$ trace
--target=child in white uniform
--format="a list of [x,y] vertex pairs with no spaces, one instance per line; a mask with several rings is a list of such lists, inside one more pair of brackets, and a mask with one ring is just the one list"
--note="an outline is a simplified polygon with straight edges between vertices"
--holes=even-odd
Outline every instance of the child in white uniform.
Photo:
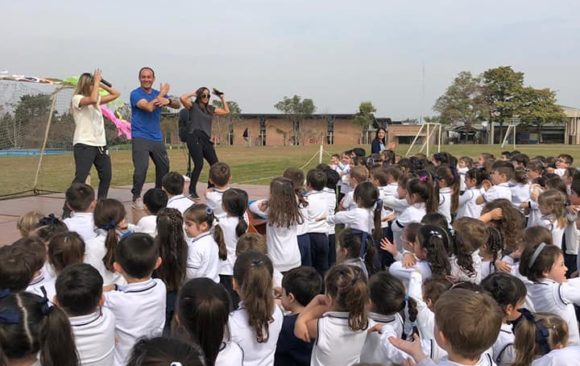
[[56,281],[56,296],[54,301],[63,309],[69,318],[74,336],[76,348],[79,358],[80,364],[90,366],[113,365],[115,344],[115,317],[109,309],[102,307],[105,300],[103,293],[103,281],[98,271],[88,264],[81,263],[69,266],[60,273]]
[[244,353],[243,366],[252,366],[273,365],[276,346],[283,322],[283,313],[274,301],[272,284],[273,268],[272,263],[268,257],[256,251],[248,251],[239,255],[234,266],[234,288],[239,294],[241,301],[239,309],[232,312],[229,318],[229,325],[232,341],[237,343]]
[[116,271],[122,274],[128,285],[117,286],[116,290],[106,293],[105,306],[113,312],[116,318],[115,329],[116,344],[114,355],[114,365],[119,366],[126,364],[131,349],[139,337],[161,335],[165,322],[166,296],[166,287],[161,280],[151,278],[152,273],[161,263],[157,246],[148,234],[135,233],[121,240],[115,248],[115,259],[114,266]]
[[225,192],[230,189],[230,185],[231,177],[230,168],[225,162],[217,162],[210,167],[209,174],[209,182],[215,186],[208,189],[205,194],[208,206],[213,210],[216,217],[220,219],[226,216],[222,206],[222,200]]
[[63,221],[70,231],[74,231],[80,234],[84,241],[94,238],[96,236],[95,231],[94,218],[93,213],[96,204],[95,193],[92,187],[83,183],[73,183],[67,190],[65,194],[65,205],[72,211],[71,216],[63,220]]
[[194,202],[183,194],[184,189],[185,181],[184,177],[180,174],[176,172],[169,172],[162,178],[162,184],[163,190],[168,194],[167,208],[174,208],[178,210],[183,214]]
[[297,319],[295,327],[295,335],[306,342],[316,339],[311,358],[311,365],[315,366],[330,365],[352,365],[360,361],[360,355],[365,343],[369,321],[366,307],[369,297],[368,290],[364,276],[359,268],[347,265],[337,265],[328,272],[325,281],[326,294],[315,297]]
[[186,279],[205,277],[212,279],[216,283],[220,282],[219,276],[220,262],[227,259],[227,252],[221,227],[217,225],[216,219],[211,208],[204,204],[194,204],[187,209],[184,214],[184,220],[185,228],[188,238],[188,255]]
[[489,236],[489,232],[487,227],[481,220],[465,217],[454,221],[453,226],[455,233],[454,252],[450,259],[451,265],[451,275],[457,282],[466,281],[479,284],[482,278],[481,273],[481,258],[479,252],[480,248],[487,243]]
[[511,201],[512,195],[509,183],[513,177],[514,173],[514,169],[512,163],[501,161],[496,161],[492,167],[491,180],[493,186],[488,189],[485,187],[481,187],[481,196],[477,198],[476,203],[478,204],[482,204],[486,202],[490,202],[496,199],[506,199]]
[[478,205],[476,201],[480,194],[483,180],[490,178],[484,169],[474,168],[468,171],[465,176],[465,182],[466,190],[458,197],[458,207],[456,219],[463,217],[469,217],[477,219],[481,216],[482,204]]
[[497,272],[484,279],[481,285],[496,301],[501,309],[503,320],[500,332],[496,341],[493,346],[493,354],[494,362],[499,366],[506,366],[514,363],[516,356],[514,346],[514,335],[512,329],[512,323],[518,319],[521,315],[519,309],[524,308],[527,291],[524,283],[516,277],[507,273]]
[[147,190],[143,197],[143,202],[148,215],[144,216],[138,221],[136,231],[146,233],[155,238],[157,234],[157,214],[161,209],[166,207],[168,199],[166,192],[160,189],[153,188],[148,190]]

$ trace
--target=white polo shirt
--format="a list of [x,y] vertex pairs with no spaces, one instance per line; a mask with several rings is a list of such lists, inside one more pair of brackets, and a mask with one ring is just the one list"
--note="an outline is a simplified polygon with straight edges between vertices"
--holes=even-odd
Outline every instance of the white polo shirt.
[[396,245],[398,250],[401,251],[403,247],[403,243],[401,239],[401,234],[405,226],[412,222],[420,223],[422,219],[426,214],[426,207],[425,203],[417,203],[407,207],[395,221],[391,227],[394,235],[394,241]]
[[[336,209],[337,199],[336,193],[334,190],[325,187],[323,190],[323,196],[327,204],[328,210],[328,215],[331,216],[335,214]],[[335,234],[335,226],[333,225],[328,224],[328,231],[329,235],[331,235]]]
[[221,346],[215,362],[215,366],[243,366],[244,354],[242,350],[238,344],[232,341],[223,342]]
[[186,197],[183,194],[179,195],[173,196],[169,198],[166,207],[168,208],[172,208],[177,209],[183,216],[184,212],[191,206],[195,203],[187,197]]
[[[280,227],[268,223],[266,227],[266,237],[269,257],[272,261],[275,269],[281,272],[286,272],[301,265],[301,258],[297,238],[297,225],[292,225],[289,227]],[[250,211],[267,219],[268,214],[260,210],[260,205],[263,200],[254,201],[250,206]]]
[[402,261],[397,261],[392,264],[389,268],[389,273],[398,278],[403,282],[406,288],[408,288],[410,279],[412,274],[416,271],[421,272],[421,279],[424,281],[432,276],[432,272],[429,263],[425,260],[417,260],[415,266],[407,268],[403,267]]
[[126,282],[120,273],[108,271],[103,262],[103,258],[106,253],[105,241],[107,233],[101,229],[96,229],[97,236],[85,242],[85,256],[84,263],[89,264],[99,271],[103,279],[103,284],[104,286],[112,284],[125,284]]
[[118,290],[105,293],[106,297],[105,307],[111,310],[115,316],[116,320],[115,325],[115,334],[117,341],[114,354],[114,365],[121,366],[126,364],[132,348],[138,339],[142,337],[155,337],[161,335],[165,324],[166,296],[166,286],[160,279],[150,279],[143,282],[133,283],[122,286],[118,286]]
[[327,224],[326,219],[329,213],[328,206],[328,202],[323,191],[311,191],[306,194],[305,198],[308,202],[308,206],[306,208],[308,212],[308,226],[307,233],[322,233],[327,234],[329,225]]
[[547,354],[533,361],[531,365],[534,366],[576,366],[579,364],[580,356],[580,346],[569,346],[561,349],[556,349],[551,351]]
[[[384,205],[386,199],[393,199],[399,196],[397,194],[398,183],[391,183],[384,186],[378,187],[379,194],[379,198],[383,201],[383,206],[381,214],[381,218],[383,219],[388,216],[394,213],[395,211],[391,209]],[[381,228],[385,228],[389,226],[389,222],[381,220]]]
[[235,263],[236,259],[236,250],[238,238],[236,234],[236,228],[239,222],[239,218],[232,216],[225,216],[219,220],[218,224],[222,230],[227,251],[227,256],[226,261],[220,260],[220,264],[219,275],[233,275],[233,267]]
[[457,258],[454,254],[450,257],[451,271],[451,277],[455,278],[458,281],[463,281],[478,284],[482,281],[482,262],[481,257],[479,254],[479,249],[471,253],[472,260],[472,264],[474,271],[470,273],[458,265]]
[[231,340],[239,345],[243,352],[243,366],[270,366],[274,364],[274,357],[277,344],[283,321],[283,311],[276,305],[272,315],[273,319],[269,324],[269,336],[267,341],[262,343],[258,343],[255,331],[249,324],[249,319],[247,311],[244,307],[242,302],[239,309],[232,312],[229,317],[229,326],[231,334]]
[[211,232],[205,232],[193,238],[187,238],[188,248],[188,255],[186,273],[186,280],[205,277],[210,279],[219,284],[219,273],[220,267],[219,250],[218,245],[214,239]]
[[73,136],[73,145],[80,143],[91,146],[106,146],[106,139],[103,116],[99,106],[100,102],[100,95],[98,98],[96,105],[92,104],[84,106],[80,106],[80,102],[84,96],[79,94],[73,96],[71,103],[73,116],[75,124],[75,128]]
[[98,366],[113,365],[114,360],[115,340],[115,326],[116,322],[114,314],[108,309],[104,307],[91,314],[81,316],[69,317],[74,338],[79,357],[79,364],[86,366]]
[[481,188],[481,193],[484,198],[486,202],[490,202],[496,199],[506,199],[511,201],[512,197],[512,192],[509,183],[505,182],[498,185],[494,185],[486,191]]
[[148,234],[154,238],[157,236],[157,216],[155,215],[148,215],[143,217],[138,221],[137,225],[136,232],[144,233]]
[[521,210],[520,206],[522,202],[526,202],[530,200],[530,185],[528,184],[516,183],[512,185],[511,184],[510,188],[512,195],[511,200],[512,198],[512,204],[517,210]]
[[492,350],[494,361],[498,366],[504,366],[511,365],[515,362],[516,353],[514,347],[514,342],[515,338],[513,333],[511,324],[502,323],[498,337],[496,341],[492,347]]
[[213,210],[215,216],[220,219],[226,216],[228,214],[224,210],[222,205],[223,195],[229,188],[228,186],[226,189],[220,190],[216,188],[212,188],[206,192],[205,197],[206,195],[207,206]]
[[327,218],[327,222],[332,225],[337,224],[344,224],[345,227],[358,230],[371,234],[374,225],[373,216],[374,214],[372,209],[366,209],[357,207],[351,210],[336,212],[335,216],[330,216]]
[[[397,349],[387,339],[391,336],[401,338],[403,331],[403,319],[399,314],[385,315],[370,312],[369,317],[374,323],[384,325],[380,332],[373,332],[368,334],[359,358],[361,363],[377,363],[389,366],[396,364],[402,364],[406,358],[410,358],[409,355]],[[387,338],[386,342],[382,339]]]
[[451,225],[451,211],[452,191],[450,187],[444,187],[439,189],[439,202],[438,213],[442,214],[446,219],[449,225]]
[[352,365],[360,361],[360,355],[365,343],[367,335],[367,329],[354,331],[348,326],[348,312],[326,312],[318,321],[318,332],[312,352],[311,357],[311,366],[348,365]]
[[469,217],[477,219],[481,216],[481,212],[484,204],[478,205],[476,202],[477,198],[481,195],[480,189],[474,187],[464,191],[464,193],[459,196],[458,201],[457,219],[464,217]]
[[96,236],[94,222],[94,214],[91,212],[73,212],[70,217],[63,220],[69,231],[73,231],[78,233],[85,242],[95,237]]

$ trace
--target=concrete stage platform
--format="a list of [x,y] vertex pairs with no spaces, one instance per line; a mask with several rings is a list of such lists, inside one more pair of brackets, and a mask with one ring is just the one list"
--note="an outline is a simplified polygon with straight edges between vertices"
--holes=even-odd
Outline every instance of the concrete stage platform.
[[[64,193],[51,194],[19,198],[4,200],[0,201],[0,245],[10,244],[19,238],[20,235],[16,227],[16,222],[21,215],[27,212],[35,210],[47,215],[53,212],[58,218],[62,213],[62,208],[64,204]],[[123,202],[126,208],[129,222],[136,223],[145,213],[139,210],[133,210],[131,206],[131,186],[123,186],[121,187],[112,187],[109,191],[109,198],[113,198]],[[268,194],[269,187],[265,185],[244,185],[232,184],[232,187],[243,189],[247,192],[251,200],[266,198]],[[198,183],[197,191],[201,198],[200,202],[205,202],[204,196],[206,188],[206,183]],[[143,192],[153,187],[153,183],[149,183],[144,186]],[[186,192],[188,191],[187,182],[186,183]]]

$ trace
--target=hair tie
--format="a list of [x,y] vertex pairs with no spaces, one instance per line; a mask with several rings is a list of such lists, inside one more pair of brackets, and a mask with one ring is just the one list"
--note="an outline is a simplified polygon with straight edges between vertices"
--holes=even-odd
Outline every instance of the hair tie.
[[431,230],[429,233],[430,236],[432,236],[436,237],[440,239],[444,239],[443,238],[440,232],[439,232],[435,230]]
[[43,217],[39,222],[40,225],[43,226],[51,225],[55,225],[60,221],[59,219],[54,216],[56,215],[52,214],[52,213],[47,216]]
[[527,309],[523,308],[519,310],[522,316],[514,322],[514,328],[521,320],[523,317],[529,321],[533,322],[536,327],[535,342],[539,345],[542,350],[543,354],[547,354],[552,350],[548,342],[549,332],[544,325],[535,318],[534,314]]
[[541,252],[546,246],[546,245],[543,241],[536,249],[533,254],[531,258],[529,265],[528,263],[528,268],[531,269],[538,257]]
[[180,362],[172,362],[171,361],[170,366],[182,366],[182,363]]
[[260,259],[255,259],[253,260],[252,261],[252,265],[257,267],[258,266],[262,265],[263,263],[264,262]]
[[379,198],[375,202],[375,210],[382,209],[383,205],[383,200]]
[[99,226],[99,228],[107,231],[115,229],[117,225],[116,221],[113,218],[109,223]]
[[424,175],[425,176],[421,176],[420,175],[419,180],[424,183],[428,182],[428,176]]
[[214,212],[210,207],[206,207],[206,210],[205,211],[208,216],[212,216],[214,213]]

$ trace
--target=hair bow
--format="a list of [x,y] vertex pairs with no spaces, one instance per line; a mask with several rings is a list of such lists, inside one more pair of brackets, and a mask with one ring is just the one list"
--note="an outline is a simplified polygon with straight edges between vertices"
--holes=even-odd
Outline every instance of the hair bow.
[[420,175],[419,180],[424,183],[428,182],[428,176],[424,175],[425,176],[421,176]]
[[39,222],[41,226],[52,225],[54,225],[60,222],[60,220],[59,219],[55,217],[55,215],[51,213],[47,216],[43,217]]
[[214,211],[209,207],[207,207],[206,210],[205,209],[207,215],[210,216],[214,214]]
[[100,228],[107,231],[115,229],[117,225],[116,221],[113,219],[108,223],[100,226],[99,228]]
[[536,327],[535,341],[540,347],[543,353],[544,354],[548,354],[551,350],[549,343],[548,345],[549,332],[544,325],[535,318],[534,314],[527,309],[523,308],[518,311],[523,315],[519,319],[514,322],[514,328],[521,320],[523,317],[529,321],[533,322]]
[[433,236],[439,238],[439,239],[443,239],[442,234],[439,232],[435,230],[431,230],[429,233],[430,236]]

